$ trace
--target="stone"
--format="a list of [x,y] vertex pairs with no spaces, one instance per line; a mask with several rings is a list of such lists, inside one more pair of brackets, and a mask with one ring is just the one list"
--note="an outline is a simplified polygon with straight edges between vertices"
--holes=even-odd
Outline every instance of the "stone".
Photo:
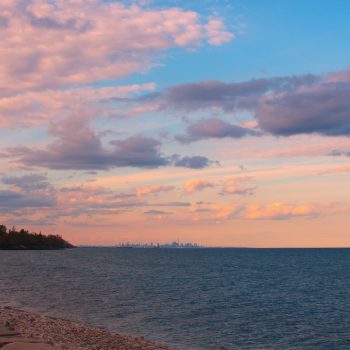
[[16,343],[11,343],[6,345],[1,348],[1,350],[59,350],[58,348],[44,343],[30,343],[18,342],[14,342]]
[[5,337],[0,337],[0,343],[22,342],[29,343],[44,343],[46,342],[40,339],[31,338],[27,338],[19,336],[3,336]]
[[0,325],[0,337],[7,336],[19,335],[19,333],[15,331],[4,325]]

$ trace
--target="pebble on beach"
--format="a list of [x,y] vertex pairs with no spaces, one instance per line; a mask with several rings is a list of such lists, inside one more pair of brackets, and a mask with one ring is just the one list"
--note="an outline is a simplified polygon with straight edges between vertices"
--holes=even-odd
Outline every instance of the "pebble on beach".
[[136,338],[131,337],[109,332],[102,329],[86,326],[81,324],[28,312],[11,308],[0,308],[0,349],[5,350],[107,350],[170,350],[170,348],[164,345],[154,343],[146,340],[142,337]]

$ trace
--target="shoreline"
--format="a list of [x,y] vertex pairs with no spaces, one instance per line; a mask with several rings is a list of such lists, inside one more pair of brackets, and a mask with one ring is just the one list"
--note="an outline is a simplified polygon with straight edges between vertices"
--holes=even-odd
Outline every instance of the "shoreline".
[[0,349],[9,350],[16,350],[16,343],[20,350],[24,344],[34,343],[39,350],[39,343],[46,350],[113,350],[174,350],[168,346],[146,340],[142,337],[134,337],[111,332],[103,329],[65,320],[42,315],[35,313],[8,307],[0,307],[0,329],[4,335],[0,335]]

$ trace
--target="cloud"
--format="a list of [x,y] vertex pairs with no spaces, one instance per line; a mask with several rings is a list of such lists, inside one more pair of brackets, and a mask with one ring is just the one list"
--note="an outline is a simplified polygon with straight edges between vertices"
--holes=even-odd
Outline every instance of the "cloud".
[[154,194],[162,192],[167,192],[172,190],[176,187],[172,186],[166,185],[149,185],[137,189],[136,192],[137,196],[141,197],[142,196],[149,194]]
[[115,160],[117,166],[129,166],[144,167],[149,168],[167,165],[169,161],[161,155],[159,151],[159,148],[161,144],[160,141],[154,139],[141,136],[132,136],[127,139],[119,141],[114,141],[112,142],[116,147],[113,157]]
[[149,215],[170,215],[171,213],[159,210],[148,210],[150,211],[145,211],[144,214]]
[[[0,98],[0,126],[6,128],[25,128],[46,125],[53,122],[57,123],[66,119],[79,116],[72,116],[72,110],[78,109],[84,106],[85,110],[89,110],[88,115],[90,119],[103,116],[111,117],[122,113],[115,104],[106,104],[105,101],[112,99],[127,99],[146,91],[153,91],[156,87],[155,83],[147,83],[143,84],[136,84],[124,86],[86,88],[79,88],[64,90],[50,90],[35,92],[30,91],[22,94],[4,98]],[[141,106],[138,111],[131,111],[127,113],[134,115],[141,112]]]
[[204,139],[213,138],[241,138],[245,136],[252,135],[258,135],[258,132],[248,128],[243,127],[229,123],[217,118],[212,118],[208,119],[202,119],[191,125],[187,127],[186,134],[184,135],[178,135],[176,138],[179,142],[184,143],[188,143]]
[[[349,69],[321,76],[304,75],[291,77],[281,77],[266,79],[259,79],[236,83],[226,83],[214,81],[178,85],[168,89],[160,96],[163,108],[167,108],[179,110],[209,110],[213,108],[221,109],[225,112],[231,112],[237,110],[247,110],[253,113],[261,129],[274,135],[283,136],[316,133],[328,136],[350,135],[350,123],[349,119],[350,109],[348,102],[350,95],[350,78]],[[205,137],[229,137],[219,132],[217,136],[213,130],[206,131],[205,122],[201,121],[188,128],[187,135],[179,137],[179,141],[188,142]],[[232,135],[236,136],[237,130],[231,129]]]
[[339,156],[344,156],[348,157],[350,156],[350,152],[348,151],[344,151],[336,149],[333,149],[329,154],[330,156],[341,157]]
[[5,211],[11,210],[11,208],[31,208],[52,207],[56,205],[56,196],[54,188],[48,181],[47,177],[43,175],[31,174],[32,175],[16,176],[6,176],[1,179],[4,184],[10,186],[10,189],[0,190],[0,207],[7,208]]
[[88,121],[89,117],[85,118],[84,114],[79,115],[73,115],[63,121],[52,123],[49,127],[49,133],[59,138],[43,148],[32,148],[20,146],[8,149],[8,156],[16,158],[19,163],[28,166],[37,166],[52,169],[83,169],[87,170],[106,169],[118,166],[127,166],[154,167],[167,164],[166,159],[161,156],[158,149],[160,145],[158,141],[148,138],[135,136],[124,140],[114,141],[109,149],[104,147],[101,140],[96,133],[90,126]]
[[158,203],[154,204],[154,206],[163,207],[190,207],[191,205],[191,203],[189,202],[161,202],[163,203]]
[[307,133],[316,133],[328,136],[350,135],[350,107],[349,103],[350,95],[350,82],[327,82],[325,78],[321,83],[317,83],[310,87],[277,95],[272,95],[262,101],[261,105],[256,114],[256,118],[260,127],[265,130],[275,135],[280,135],[284,136]]
[[238,109],[255,109],[259,103],[260,98],[272,91],[276,92],[292,90],[299,86],[310,84],[317,80],[317,77],[310,75],[303,75],[294,77],[281,77],[261,79],[256,79],[240,82],[229,83],[218,81],[203,81],[172,86],[159,95],[150,95],[150,99],[157,99],[161,104],[162,108],[166,109],[185,110],[190,111],[205,110],[215,108],[228,112],[231,112]]
[[[90,184],[72,185],[61,187],[57,186],[52,188],[52,192],[50,196],[43,196],[44,192],[35,189],[30,193],[21,191],[19,188],[28,187],[21,182],[21,177],[16,177],[13,181],[9,179],[8,183],[16,183],[12,189],[0,190],[0,214],[13,222],[19,217],[21,221],[33,224],[67,224],[74,225],[80,222],[90,223],[97,226],[110,225],[119,225],[130,224],[130,220],[135,220],[142,219],[139,215],[139,210],[144,210],[146,215],[159,215],[172,214],[171,212],[163,211],[161,207],[176,207],[180,209],[189,207],[192,204],[188,202],[171,202],[149,203],[137,197],[134,193],[124,192],[117,192],[111,188],[96,186]],[[23,182],[29,183],[28,176],[23,176]],[[38,174],[38,182],[46,179],[40,178]],[[118,215],[123,213],[123,217]],[[16,187],[18,183],[20,187]],[[37,192],[38,196],[34,196]]]
[[220,45],[224,43],[233,39],[234,35],[231,33],[227,32],[224,23],[220,20],[216,19],[213,19],[209,20],[206,26],[207,35],[209,38],[209,43],[213,45]]
[[52,188],[51,184],[49,182],[47,177],[43,175],[33,174],[29,174],[31,175],[17,176],[6,176],[2,178],[2,182],[7,185],[12,185],[25,191],[35,191],[46,190]]
[[108,188],[97,186],[80,185],[80,186],[73,185],[71,186],[63,187],[57,190],[60,202],[61,203],[65,203],[64,207],[68,207],[72,205],[76,207],[101,208],[117,208],[144,205],[145,203],[139,200],[134,194],[126,193],[117,193]]
[[171,158],[171,162],[174,166],[178,167],[182,167],[196,169],[202,169],[210,166],[213,164],[217,164],[217,162],[212,161],[207,158],[208,157],[200,156],[190,156],[181,157],[178,155],[173,155]]
[[184,188],[187,193],[191,193],[204,190],[204,189],[209,188],[213,188],[215,185],[215,183],[209,180],[201,179],[195,179],[197,180],[192,180],[188,181],[184,184]]
[[226,180],[223,186],[223,188],[221,194],[225,195],[228,194],[240,195],[242,196],[253,195],[255,191],[256,187],[255,186],[251,186],[248,184],[252,179],[249,177],[240,177],[236,178],[231,178]]
[[[68,0],[64,1],[56,0],[14,0],[1,2],[0,7],[1,14],[0,23],[3,32],[0,48],[2,54],[0,58],[1,74],[0,95],[7,96],[29,90],[35,90],[90,83],[106,79],[115,79],[136,72],[141,72],[152,66],[157,53],[174,47],[194,47],[207,42],[212,45],[218,45],[233,39],[233,35],[226,30],[223,22],[218,19],[212,19],[206,22],[198,13],[177,8],[159,9],[145,9],[135,5],[129,6],[119,2],[109,2],[97,0],[83,1]],[[22,29],[18,36],[18,28]]]
[[212,222],[241,219],[252,220],[288,220],[298,218],[315,218],[322,215],[331,215],[348,213],[349,208],[348,204],[332,202],[323,202],[310,204],[301,204],[278,202],[259,204],[250,204],[246,205],[228,204],[204,203],[200,202],[192,205],[189,209],[190,213],[196,215],[191,219],[197,222]]
[[335,166],[337,167],[332,167],[330,168],[319,172],[317,175],[324,175],[339,174],[350,173],[350,166]]
[[279,220],[284,220],[289,219],[295,217],[311,217],[316,215],[319,213],[317,209],[310,205],[295,205],[278,202],[265,205],[252,205],[246,208],[245,214],[245,218],[250,219],[256,219]]
[[76,134],[73,139],[65,137],[56,141],[48,145],[46,149],[37,149],[20,146],[8,149],[7,156],[16,158],[17,162],[26,166],[65,170],[69,169],[80,170],[105,170],[117,167],[129,167],[152,168],[167,165],[169,164],[168,160],[160,154],[159,148],[160,142],[154,139],[140,136],[134,136],[123,140],[113,141],[110,148],[104,148],[101,141],[89,127],[84,130],[80,130],[81,134]]
[[0,207],[5,207],[7,210],[15,208],[21,208],[36,207],[34,208],[43,207],[50,207],[55,206],[56,202],[54,198],[50,197],[42,197],[39,195],[33,196],[32,194],[28,194],[24,193],[24,194],[14,191],[0,190]]
[[244,208],[242,206],[234,204],[224,204],[202,203],[198,203],[191,206],[190,211],[197,215],[205,215],[205,219],[199,216],[194,217],[194,221],[215,221],[230,220],[238,218],[241,216],[241,213]]
[[[350,135],[350,107],[348,102],[350,98],[350,69],[319,76],[310,75],[290,76],[260,79],[229,83],[218,81],[204,81],[177,85],[169,88],[157,95],[150,95],[143,100],[159,103],[160,109],[191,112],[196,111],[221,111],[225,113],[231,113],[241,111],[249,112],[256,120],[259,130],[279,136],[316,133],[321,135],[330,136]],[[229,137],[237,138],[249,135],[260,135],[259,131],[228,123],[215,117],[198,121],[187,128],[186,134],[176,137],[179,141],[184,143],[212,137],[218,138]]]
[[93,129],[89,123],[90,116],[87,111],[87,116],[82,112],[66,119],[49,125],[49,133],[58,139],[50,143],[44,148],[39,148],[20,146],[9,148],[5,151],[4,155],[10,158],[14,158],[18,164],[31,167],[42,167],[50,169],[55,169],[66,170],[70,169],[77,170],[106,170],[117,167],[157,168],[163,166],[170,166],[201,169],[209,166],[214,163],[207,158],[202,156],[182,157],[178,155],[174,155],[166,157],[160,151],[161,142],[156,139],[139,135],[129,137],[122,140],[114,140],[110,141],[108,146],[103,145],[101,138]]
[[116,192],[112,189],[104,187],[82,184],[84,185],[72,185],[56,189],[57,197],[58,207],[50,217],[54,220],[67,220],[72,223],[78,220],[86,220],[98,222],[99,217],[104,224],[116,215],[130,212],[137,208],[149,205],[135,196],[135,194],[127,193],[120,193]]
[[5,28],[7,27],[9,22],[8,18],[4,17],[5,16],[0,16],[0,28]]

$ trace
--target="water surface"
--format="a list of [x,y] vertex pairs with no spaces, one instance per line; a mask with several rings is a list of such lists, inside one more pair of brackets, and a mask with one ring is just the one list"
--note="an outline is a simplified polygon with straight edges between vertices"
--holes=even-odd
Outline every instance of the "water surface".
[[165,343],[184,350],[213,349],[218,345],[231,349],[350,349],[350,249],[202,249],[194,250],[90,248],[80,248],[75,250],[53,251],[0,251],[0,304],[103,327],[113,331],[144,337]]

